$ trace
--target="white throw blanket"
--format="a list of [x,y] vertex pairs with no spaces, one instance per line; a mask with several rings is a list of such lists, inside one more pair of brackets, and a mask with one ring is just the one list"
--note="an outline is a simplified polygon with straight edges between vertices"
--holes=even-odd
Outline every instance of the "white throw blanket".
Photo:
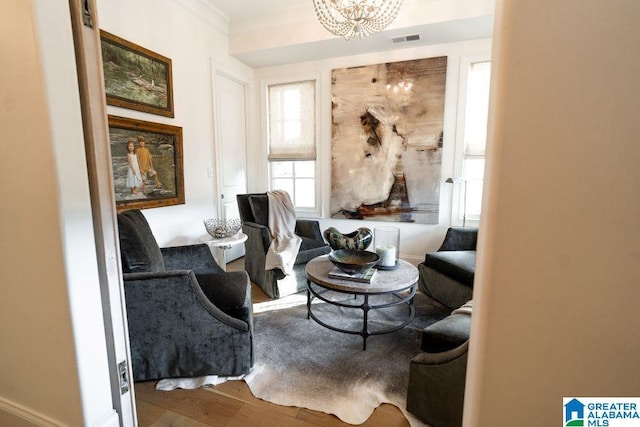
[[270,270],[270,269],[279,268],[287,275],[292,274],[295,260],[302,242],[301,238],[295,234],[296,218],[295,213],[295,209],[287,192],[280,190],[267,192],[269,204],[269,209],[268,226],[272,239],[271,244],[267,251],[265,265],[265,269]]

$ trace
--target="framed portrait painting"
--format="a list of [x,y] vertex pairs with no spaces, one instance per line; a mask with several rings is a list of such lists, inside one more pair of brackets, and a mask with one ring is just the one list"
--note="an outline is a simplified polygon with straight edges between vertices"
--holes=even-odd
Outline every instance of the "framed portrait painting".
[[109,115],[108,119],[110,147],[112,162],[113,185],[117,210],[140,209],[181,204],[185,204],[183,165],[182,136],[182,127],[172,126]]
[[111,105],[170,117],[174,117],[172,81],[172,60],[107,32],[101,30],[101,46],[103,62],[103,69],[107,104]]

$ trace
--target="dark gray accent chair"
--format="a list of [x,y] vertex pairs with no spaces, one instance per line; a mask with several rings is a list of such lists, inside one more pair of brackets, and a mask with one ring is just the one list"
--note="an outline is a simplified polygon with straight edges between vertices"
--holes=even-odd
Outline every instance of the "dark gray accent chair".
[[407,395],[407,410],[424,422],[434,427],[456,427],[462,425],[466,373],[471,315],[464,313],[455,313],[425,328],[423,332],[422,348],[423,352],[414,357],[410,363],[409,381]]
[[295,233],[302,238],[302,243],[294,264],[293,274],[287,276],[279,269],[265,270],[266,253],[272,241],[268,226],[268,218],[269,210],[268,197],[266,193],[253,193],[251,194],[237,194],[237,200],[243,231],[248,237],[245,246],[245,269],[252,281],[258,285],[270,298],[279,298],[305,290],[306,284],[305,266],[307,262],[316,257],[330,253],[331,249],[324,241],[320,230],[318,221],[297,219]]
[[423,292],[449,308],[454,309],[461,306],[472,298],[476,264],[476,251],[478,228],[449,228],[442,244],[437,252],[425,254],[425,261],[418,266],[419,272],[419,287]]
[[121,256],[134,381],[211,375],[232,376],[248,373],[253,365],[253,318],[250,281],[246,272],[225,272],[217,265],[206,244],[172,247],[160,249],[143,214],[138,210],[130,210],[117,214]]

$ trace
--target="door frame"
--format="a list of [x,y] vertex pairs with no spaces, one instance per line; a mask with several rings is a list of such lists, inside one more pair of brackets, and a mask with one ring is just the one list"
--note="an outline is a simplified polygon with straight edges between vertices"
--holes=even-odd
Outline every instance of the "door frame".
[[111,186],[113,181],[111,163],[100,37],[97,13],[94,2],[82,0],[71,0],[69,3],[75,51],[82,118],[93,224],[106,342],[110,382],[113,405],[119,416],[120,426],[136,426],[137,422],[134,387],[131,373],[130,350],[123,281],[122,277],[115,199]]
[[[226,78],[239,84],[244,87],[244,100],[245,118],[244,122],[245,134],[245,153],[244,151],[245,164],[248,170],[248,156],[249,130],[248,126],[249,118],[249,91],[252,85],[251,81],[240,76],[220,66],[212,59],[211,64],[212,109],[213,115],[213,134],[214,136],[213,147],[215,170],[215,194],[217,202],[217,212],[219,218],[225,218],[225,212],[222,200],[223,189],[222,188],[223,178],[222,180],[221,131],[220,104],[217,90],[216,79],[218,76]],[[245,170],[245,184],[248,189],[248,175]]]

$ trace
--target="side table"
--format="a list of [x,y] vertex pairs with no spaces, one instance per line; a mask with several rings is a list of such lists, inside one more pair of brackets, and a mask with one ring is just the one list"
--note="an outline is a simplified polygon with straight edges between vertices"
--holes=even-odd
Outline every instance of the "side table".
[[226,250],[236,245],[244,243],[248,237],[244,232],[240,232],[235,235],[230,237],[220,239],[206,238],[201,239],[202,242],[207,244],[212,252],[214,258],[220,267],[226,272]]

